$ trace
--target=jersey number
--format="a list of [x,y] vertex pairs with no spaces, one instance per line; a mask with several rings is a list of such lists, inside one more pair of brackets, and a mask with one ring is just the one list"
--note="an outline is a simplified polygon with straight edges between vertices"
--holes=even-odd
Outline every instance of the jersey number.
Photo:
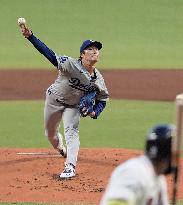
[[59,58],[60,62],[63,63],[68,59],[68,56],[63,56]]

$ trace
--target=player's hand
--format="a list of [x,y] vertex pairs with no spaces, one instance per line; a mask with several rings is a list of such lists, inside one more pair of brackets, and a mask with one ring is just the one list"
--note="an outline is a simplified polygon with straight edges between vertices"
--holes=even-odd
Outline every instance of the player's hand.
[[80,112],[81,112],[83,117],[89,116],[93,118],[94,116],[95,118],[95,112],[94,111],[90,112],[89,113],[86,107],[85,107],[83,108],[82,108]]
[[94,115],[96,115],[94,111],[92,112],[87,114],[92,118],[96,116]]
[[88,115],[88,111],[86,107],[82,107],[84,108],[80,109],[80,114],[81,112],[82,117],[86,117]]
[[26,26],[22,26],[21,29],[22,35],[26,38],[30,37],[32,35],[32,31]]
[[23,36],[27,38],[31,36],[32,35],[32,31],[28,28],[27,23],[25,18],[21,17],[18,19],[18,25],[20,28]]

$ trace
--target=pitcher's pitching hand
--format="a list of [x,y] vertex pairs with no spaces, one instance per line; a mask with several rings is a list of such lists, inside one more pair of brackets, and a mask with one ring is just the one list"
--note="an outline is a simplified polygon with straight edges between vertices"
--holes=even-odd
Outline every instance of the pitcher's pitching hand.
[[31,36],[32,34],[31,30],[28,28],[25,18],[20,17],[18,20],[18,24],[21,29],[21,33],[22,31],[23,36],[27,38]]

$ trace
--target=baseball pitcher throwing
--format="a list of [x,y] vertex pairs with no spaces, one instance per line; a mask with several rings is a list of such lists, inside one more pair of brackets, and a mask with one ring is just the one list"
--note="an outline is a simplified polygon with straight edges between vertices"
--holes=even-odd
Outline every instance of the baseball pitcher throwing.
[[[109,97],[108,91],[105,84],[102,76],[95,66],[99,59],[99,51],[102,47],[102,43],[94,40],[85,40],[80,47],[80,56],[78,60],[65,55],[59,55],[54,52],[36,37],[27,25],[25,19],[21,17],[18,21],[23,36],[29,40],[37,50],[47,58],[58,70],[58,76],[54,83],[47,89],[44,111],[44,118],[45,132],[52,146],[59,151],[62,156],[66,157],[65,167],[63,171],[60,175],[60,178],[70,178],[75,176],[75,168],[80,144],[78,132],[79,124],[81,116],[89,116],[94,119],[97,119],[105,107]],[[63,121],[64,132],[67,149],[65,147],[63,141],[63,137],[59,131],[59,126],[62,119]]]

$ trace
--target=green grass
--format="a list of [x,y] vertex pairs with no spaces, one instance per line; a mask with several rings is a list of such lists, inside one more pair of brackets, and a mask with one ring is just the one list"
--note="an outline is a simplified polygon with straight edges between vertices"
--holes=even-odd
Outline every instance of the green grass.
[[[80,135],[81,147],[111,147],[118,148],[143,149],[144,139],[146,132],[153,124],[167,122],[172,123],[174,119],[174,107],[172,102],[153,102],[122,100],[110,100],[105,110],[101,115],[99,119],[95,120],[88,118],[82,118],[80,125]],[[51,147],[44,135],[43,122],[43,107],[44,105],[42,101],[18,101],[10,102],[0,102],[0,117],[1,130],[0,128],[1,147]]]
[[99,62],[98,67],[103,68],[160,68],[183,68],[183,40],[182,36],[183,30],[182,24],[183,20],[182,12],[183,8],[183,0],[155,0],[151,1],[139,0],[138,1],[132,0],[95,0],[91,1],[81,0],[30,0],[0,0],[0,15],[1,21],[0,44],[0,69],[13,68],[47,68],[53,66],[36,51],[21,35],[17,23],[18,17],[25,17],[35,34],[57,53],[69,55],[78,58],[79,50],[80,45],[84,39],[96,39],[103,42],[104,48],[101,53],[101,62]]
[[169,122],[169,123],[173,121],[173,104],[165,102],[151,102],[120,100],[112,100],[108,105],[105,111],[102,115],[98,120],[93,121],[88,118],[84,119],[81,124],[81,129],[80,133],[82,138],[81,141],[81,145],[85,147],[110,147],[121,148],[119,147],[134,149],[142,149],[144,142],[144,138],[146,134],[149,127],[157,123]]

